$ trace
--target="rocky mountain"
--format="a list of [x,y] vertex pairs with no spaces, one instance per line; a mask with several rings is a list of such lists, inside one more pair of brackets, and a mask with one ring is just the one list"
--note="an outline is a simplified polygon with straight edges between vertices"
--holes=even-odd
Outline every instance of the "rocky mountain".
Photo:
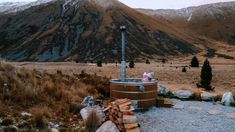
[[30,8],[14,13],[9,13],[0,15],[0,56],[8,60],[21,61],[62,61],[66,60],[87,61],[97,61],[95,60],[111,61],[120,58],[121,40],[121,34],[119,28],[122,24],[127,26],[127,59],[146,58],[153,58],[165,56],[177,56],[188,55],[198,53],[200,49],[194,43],[197,39],[173,27],[172,25],[139,12],[123,4],[116,0],[56,0],[48,3],[30,7]]
[[235,45],[235,2],[227,2],[223,3],[219,3],[204,5],[196,7],[192,7],[176,10],[157,10],[141,9],[137,9],[141,12],[155,17],[158,19],[164,19],[169,23],[175,25],[175,27],[178,27],[190,33],[194,33],[219,41],[224,41],[229,43]]

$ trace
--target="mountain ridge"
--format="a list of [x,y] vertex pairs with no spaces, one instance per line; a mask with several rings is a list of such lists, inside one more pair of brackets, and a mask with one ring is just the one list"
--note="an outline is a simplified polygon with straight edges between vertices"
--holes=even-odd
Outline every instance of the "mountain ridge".
[[190,33],[194,33],[197,35],[204,36],[213,39],[217,41],[223,41],[234,45],[235,43],[235,27],[233,23],[235,23],[235,2],[222,2],[220,3],[210,4],[194,7],[185,8],[176,10],[170,9],[172,10],[157,10],[139,9],[137,10],[147,15],[153,16],[157,19],[164,19],[169,23],[170,23],[183,30]]
[[191,36],[161,21],[156,20],[152,17],[139,12],[121,3],[114,0],[106,6],[100,4],[106,0],[95,1],[91,0],[71,0],[66,2],[62,0],[50,2],[45,5],[39,5],[16,13],[1,15],[5,19],[0,20],[0,44],[1,57],[8,60],[21,61],[61,61],[74,60],[83,62],[99,60],[110,61],[119,60],[120,56],[121,42],[121,36],[119,28],[122,24],[127,26],[127,59],[142,59],[169,56],[181,56],[194,54],[199,52],[200,49],[194,43],[197,38]]

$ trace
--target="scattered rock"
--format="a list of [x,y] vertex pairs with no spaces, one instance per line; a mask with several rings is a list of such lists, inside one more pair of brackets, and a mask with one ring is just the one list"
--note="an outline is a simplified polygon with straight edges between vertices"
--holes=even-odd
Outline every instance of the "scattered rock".
[[226,115],[228,118],[235,119],[235,113],[227,113]]
[[87,106],[91,106],[95,105],[95,101],[93,97],[94,96],[89,96],[85,97],[82,103],[82,105]]
[[168,91],[169,93],[169,88],[165,87],[166,86],[159,85],[158,89],[157,90],[158,95],[165,95],[163,96],[167,95]]
[[221,112],[214,108],[211,109],[207,112],[212,115],[216,115],[220,113]]
[[104,122],[106,117],[104,112],[103,112],[101,107],[99,106],[90,106],[83,108],[80,112],[80,113],[82,117],[83,121],[86,121],[91,110],[94,110],[101,120],[101,122]]
[[2,119],[0,117],[0,125],[2,123]]
[[203,91],[201,94],[201,99],[205,101],[215,101],[217,97],[217,94],[207,92]]
[[23,112],[20,114],[24,117],[31,117],[32,115],[32,114],[27,112]]
[[51,132],[59,132],[59,130],[55,128],[53,128],[52,127]]
[[189,90],[176,90],[178,91],[174,92],[174,96],[175,96],[181,99],[189,99],[191,96],[192,98],[193,92]]
[[119,131],[115,124],[111,121],[107,121],[101,125],[102,126],[95,131],[97,132],[119,132]]
[[224,94],[223,95],[221,102],[223,104],[227,106],[230,106],[232,102],[233,104],[234,102],[234,100],[232,92],[228,92]]
[[52,122],[47,123],[50,125],[47,127],[51,128],[54,128],[58,129],[60,125]]
[[4,128],[4,132],[18,132],[18,128],[16,126],[12,125],[10,126],[8,126]]
[[184,109],[184,105],[179,104],[175,104],[173,107],[173,108],[178,109]]

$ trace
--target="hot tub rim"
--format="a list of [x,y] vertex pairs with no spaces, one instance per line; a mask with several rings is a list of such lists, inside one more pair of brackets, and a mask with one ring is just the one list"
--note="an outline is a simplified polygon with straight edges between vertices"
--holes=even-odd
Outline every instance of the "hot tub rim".
[[[152,79],[151,82],[125,82],[119,81],[122,79],[111,79],[110,82],[110,84],[120,85],[131,86],[141,86],[139,85],[144,86],[149,85],[153,85],[157,84],[157,80],[156,79]],[[142,78],[127,78],[127,80],[131,79],[136,80],[142,80]]]

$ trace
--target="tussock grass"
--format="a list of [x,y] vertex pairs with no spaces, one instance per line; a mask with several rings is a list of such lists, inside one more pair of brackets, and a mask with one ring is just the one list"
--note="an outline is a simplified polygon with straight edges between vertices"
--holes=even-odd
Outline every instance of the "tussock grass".
[[95,132],[98,127],[100,123],[100,119],[101,120],[97,114],[96,114],[95,110],[91,110],[89,114],[85,124],[86,126],[86,130],[89,132]]
[[93,77],[92,75],[86,75],[86,77],[81,79],[76,76],[65,75],[60,71],[58,71],[54,74],[50,74],[41,72],[34,70],[26,70],[28,69],[14,67],[6,62],[0,61],[0,66],[0,116],[10,115],[14,117],[15,112],[6,113],[13,109],[19,116],[21,111],[28,111],[32,113],[32,118],[31,123],[35,128],[40,129],[46,129],[47,123],[49,119],[61,119],[69,119],[69,116],[73,116],[73,113],[78,113],[83,106],[78,105],[82,102],[83,98],[89,95],[96,97],[100,95],[99,90],[100,92],[102,88],[106,88],[107,84],[105,83],[105,79],[97,76]]

